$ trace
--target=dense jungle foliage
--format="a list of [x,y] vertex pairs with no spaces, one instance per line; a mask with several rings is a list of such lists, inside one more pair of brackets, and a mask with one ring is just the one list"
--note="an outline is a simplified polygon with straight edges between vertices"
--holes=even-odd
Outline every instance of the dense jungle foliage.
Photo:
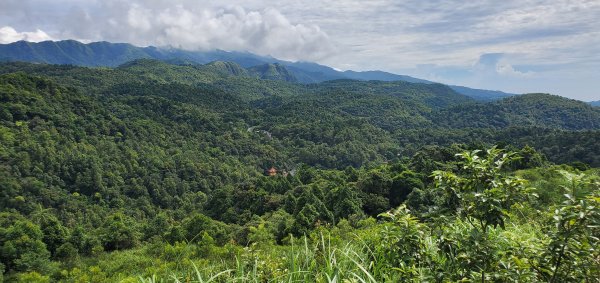
[[[268,69],[268,76],[226,61],[202,65],[173,65],[153,60],[137,60],[113,69],[19,63],[0,64],[0,282],[318,282],[597,282],[600,277],[599,229],[600,225],[600,109],[585,103],[545,94],[529,94],[481,104],[440,84],[341,80],[312,84],[289,83],[282,66]],[[271,166],[278,170],[274,177],[264,174]]]

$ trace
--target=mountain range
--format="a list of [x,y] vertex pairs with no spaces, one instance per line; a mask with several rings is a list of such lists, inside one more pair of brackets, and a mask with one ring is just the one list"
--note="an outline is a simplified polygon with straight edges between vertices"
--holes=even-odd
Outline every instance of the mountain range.
[[[547,94],[525,94],[488,102],[479,101],[442,84],[395,81],[340,79],[308,84],[298,83],[298,78],[280,63],[267,63],[246,68],[234,62],[216,61],[205,64],[184,64],[152,59],[137,59],[115,67],[92,68],[69,65],[52,65],[36,63],[10,62],[0,64],[0,74],[7,83],[5,90],[23,89],[27,92],[45,92],[44,99],[52,102],[52,109],[41,109],[37,102],[10,95],[2,99],[16,103],[6,105],[0,114],[9,124],[31,119],[31,126],[49,118],[48,113],[62,117],[54,122],[61,127],[71,125],[67,120],[77,117],[92,124],[86,130],[94,135],[107,136],[120,132],[126,137],[144,139],[174,135],[173,129],[179,129],[178,137],[183,140],[207,133],[220,137],[243,135],[245,142],[237,141],[225,150],[228,154],[257,149],[246,148],[249,142],[260,142],[252,147],[262,148],[261,158],[252,162],[257,167],[267,166],[271,162],[297,162],[325,168],[343,168],[347,166],[359,166],[371,161],[378,162],[412,154],[421,146],[433,144],[446,145],[457,143],[473,144],[503,142],[517,146],[531,145],[552,157],[557,162],[581,161],[590,164],[600,164],[600,154],[585,155],[584,152],[599,152],[597,142],[600,126],[600,109],[580,101]],[[133,118],[138,121],[128,126],[137,132],[134,137],[121,130],[120,120]],[[68,129],[73,139],[79,140],[80,130]],[[74,110],[69,119],[59,110],[68,108]],[[90,109],[78,109],[84,103],[93,104]],[[220,139],[209,142],[216,145],[228,142]],[[259,136],[246,134],[247,129]],[[93,119],[104,119],[101,123]]]
[[[313,63],[289,62],[248,54],[219,51],[200,53],[104,43],[85,44],[69,42],[31,44],[23,42],[1,46],[5,62],[0,62],[0,282],[204,282],[203,277],[225,282],[244,281],[352,282],[457,281],[494,279],[503,282],[596,282],[598,254],[591,247],[597,245],[598,190],[594,183],[600,176],[600,106],[551,94],[531,93],[490,100],[506,94],[465,89],[381,72],[342,72]],[[569,248],[562,267],[556,266],[557,246]],[[577,194],[562,196],[566,187]]]
[[[220,50],[206,51],[190,51],[173,48],[139,47],[124,43],[96,42],[86,44],[73,40],[65,40],[61,41],[46,41],[37,43],[22,41],[6,44],[0,44],[0,61],[9,62],[17,61],[54,64],[66,64],[93,67],[103,66],[108,67],[115,67],[136,59],[153,59],[160,60],[174,64],[185,65],[205,64],[216,61],[234,62],[245,68],[250,68],[251,72],[262,73],[262,78],[304,83],[317,83],[329,80],[343,79],[364,80],[397,81],[432,84],[433,82],[408,76],[379,71],[339,71],[330,67],[310,62],[293,62],[281,60],[267,56],[261,56],[245,52],[232,52]],[[491,101],[515,95],[515,94],[498,91],[486,90],[450,85],[449,87],[457,92],[471,97],[480,101]]]

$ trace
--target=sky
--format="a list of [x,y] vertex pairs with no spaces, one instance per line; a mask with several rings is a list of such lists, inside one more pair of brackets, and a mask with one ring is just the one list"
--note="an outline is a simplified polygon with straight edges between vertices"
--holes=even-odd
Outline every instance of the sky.
[[72,39],[88,42],[97,41],[126,42],[141,46],[168,46],[192,50],[207,50],[218,49],[249,52],[294,61],[313,61],[342,70],[380,70],[450,84],[518,93],[541,92],[556,94],[585,101],[600,100],[600,0],[467,0],[331,0],[309,1],[290,0],[268,1],[248,0],[244,1],[228,0],[215,1],[187,0],[0,0],[0,44],[21,40],[34,41]]

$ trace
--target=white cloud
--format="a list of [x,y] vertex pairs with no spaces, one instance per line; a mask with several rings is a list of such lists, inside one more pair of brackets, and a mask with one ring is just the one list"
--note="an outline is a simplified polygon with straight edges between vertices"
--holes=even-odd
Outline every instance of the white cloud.
[[517,70],[509,63],[505,61],[499,61],[496,65],[496,72],[501,75],[509,76],[524,77],[530,77],[534,75],[535,73],[531,71],[522,72],[522,71]]
[[148,10],[134,3],[130,8],[128,12],[127,18],[127,22],[130,27],[134,29],[137,29],[143,32],[147,32],[151,30],[152,26],[151,19],[151,12]]
[[43,31],[38,29],[33,32],[18,32],[13,28],[9,26],[5,26],[0,28],[0,43],[9,43],[23,40],[33,42],[38,42],[53,39]]
[[73,38],[90,41],[103,40],[118,42],[127,42],[138,45],[170,46],[190,50],[203,50],[218,49],[250,52],[262,55],[269,55],[286,60],[320,60],[330,55],[336,50],[328,34],[313,24],[294,23],[276,9],[270,8],[247,10],[240,6],[216,7],[206,7],[195,2],[183,1],[176,5],[168,5],[160,1],[154,2],[113,0],[98,3],[96,7],[86,9],[72,8],[60,26],[59,38]]
[[507,54],[501,53],[487,53],[480,56],[478,61],[472,67],[471,71],[479,73],[483,75],[495,75],[517,77],[530,77],[536,74],[532,71],[521,71],[514,68],[509,59],[511,57]]
[[[1,0],[0,5],[0,26],[5,25],[22,28],[31,27],[34,22],[55,39],[74,39],[86,42],[99,41],[126,42],[142,46],[171,46],[191,50],[202,50],[219,49],[237,51],[247,51],[262,55],[270,55],[281,59],[314,61],[328,57],[336,51],[335,45],[329,35],[316,24],[292,21],[275,8],[262,6],[254,9],[242,8],[243,3],[218,6],[202,1],[180,0],[171,1],[161,0],[105,0],[101,1],[57,0],[50,2],[42,0]],[[33,34],[28,33],[28,37],[4,36],[7,42],[13,39],[37,39]],[[44,32],[36,31],[35,36],[42,36]]]

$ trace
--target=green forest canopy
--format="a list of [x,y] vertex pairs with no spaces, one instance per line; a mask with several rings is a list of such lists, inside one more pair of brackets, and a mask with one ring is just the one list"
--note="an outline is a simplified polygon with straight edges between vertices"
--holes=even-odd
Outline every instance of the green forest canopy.
[[[378,281],[431,279],[456,281],[465,278],[563,282],[598,278],[598,255],[595,249],[597,212],[597,170],[589,168],[600,166],[600,110],[584,103],[545,94],[530,94],[482,104],[439,84],[340,80],[308,85],[261,79],[229,64],[181,66],[140,59],[116,68],[90,68],[19,63],[0,64],[0,204],[0,262],[7,281],[51,280],[109,282],[160,276],[207,276],[231,269],[219,276],[269,278],[279,276],[311,282],[334,276],[350,278],[352,273]],[[295,266],[281,267],[274,260],[289,252],[288,258],[302,257]],[[283,174],[265,177],[264,170],[274,166]],[[536,243],[518,250],[517,244],[525,240]],[[208,266],[195,275],[193,263]],[[484,178],[477,179],[480,168],[489,168]],[[339,256],[339,267],[322,263],[332,261]],[[322,255],[325,243],[334,253]],[[573,190],[564,200],[562,189]],[[566,268],[565,260],[578,268]],[[475,151],[497,145],[490,151]],[[302,254],[293,248],[304,247]],[[542,213],[541,218],[527,216]]]

